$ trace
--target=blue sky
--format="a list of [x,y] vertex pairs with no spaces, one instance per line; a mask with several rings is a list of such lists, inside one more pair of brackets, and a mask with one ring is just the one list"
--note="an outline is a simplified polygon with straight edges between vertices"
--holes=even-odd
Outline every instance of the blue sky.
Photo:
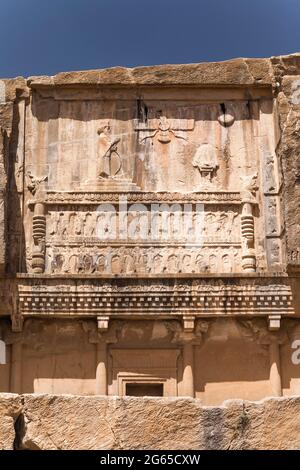
[[184,63],[221,60],[237,57],[264,57],[300,51],[300,0],[0,0],[0,77],[24,76],[49,74],[51,75],[61,71],[90,69],[121,65],[130,66],[170,63]]

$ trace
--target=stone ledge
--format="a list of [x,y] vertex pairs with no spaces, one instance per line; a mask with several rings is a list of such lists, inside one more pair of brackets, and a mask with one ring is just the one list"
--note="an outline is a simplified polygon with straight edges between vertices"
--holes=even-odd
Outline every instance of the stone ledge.
[[248,59],[240,58],[221,62],[214,62],[186,64],[175,64],[130,68],[120,67],[116,67],[104,69],[73,72],[65,72],[52,76],[39,76],[29,77],[27,82],[29,87],[33,88],[44,87],[50,87],[97,86],[119,86],[123,87],[146,86],[197,86],[208,87],[212,86],[217,87],[228,86],[232,87],[245,86],[250,86],[267,87],[272,86],[274,80],[270,59]]
[[234,279],[241,279],[280,278],[288,279],[290,277],[287,273],[280,271],[274,272],[236,273],[179,273],[141,274],[103,274],[99,273],[93,274],[85,274],[55,273],[51,274],[19,273],[15,274],[17,279],[43,279],[47,280],[56,279],[71,279],[75,280],[88,279],[111,280],[116,279],[120,280],[125,279],[134,279],[132,280],[143,279],[163,280],[168,279],[174,280],[181,279],[201,280],[210,279],[219,280]]
[[151,398],[56,395],[41,395],[27,394],[19,396],[12,394],[0,394],[0,416],[1,420],[0,441],[0,449],[12,449],[14,440],[16,449],[61,449],[65,450],[78,449],[86,450],[115,449],[123,450],[152,449],[172,450],[207,449],[219,450],[230,449],[300,449],[300,425],[298,417],[300,410],[300,396],[276,398],[267,398],[258,402],[235,400],[227,400],[220,406],[202,406],[199,400],[187,398]]
[[173,64],[149,66],[142,66],[133,68],[119,67],[91,70],[62,72],[52,76],[32,76],[27,79],[21,77],[2,79],[6,87],[6,100],[12,100],[16,97],[16,93],[23,96],[27,96],[28,88],[79,87],[114,87],[131,88],[140,86],[151,87],[200,87],[204,88],[215,87],[219,88],[226,87],[270,87],[276,87],[284,75],[296,75],[300,73],[300,53],[268,58],[239,58],[217,62],[208,62],[185,64]]

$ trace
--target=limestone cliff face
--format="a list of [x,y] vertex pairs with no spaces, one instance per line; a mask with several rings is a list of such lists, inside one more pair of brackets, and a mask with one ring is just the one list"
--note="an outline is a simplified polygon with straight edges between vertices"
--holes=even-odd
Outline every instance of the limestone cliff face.
[[192,399],[90,397],[43,395],[25,395],[21,396],[6,394],[0,396],[0,449],[61,450],[107,450],[111,449],[126,450],[178,450],[203,449],[210,450],[259,449],[300,449],[300,428],[299,423],[300,397],[282,398],[272,398],[257,402],[236,400],[228,401],[217,407],[203,407],[198,400]]

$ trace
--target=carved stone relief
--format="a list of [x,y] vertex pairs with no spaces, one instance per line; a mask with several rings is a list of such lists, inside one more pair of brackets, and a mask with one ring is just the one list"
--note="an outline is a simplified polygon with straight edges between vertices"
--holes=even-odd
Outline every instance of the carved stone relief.
[[194,128],[194,120],[192,119],[185,120],[175,119],[169,119],[164,115],[160,115],[162,116],[152,119],[150,119],[145,122],[139,122],[137,119],[135,122],[135,130],[142,134],[149,134],[140,138],[141,143],[145,142],[148,139],[152,139],[156,138],[160,143],[167,144],[171,142],[172,137],[179,139],[187,140],[187,137],[183,135],[183,132],[192,131]]
[[[206,212],[196,210],[185,214],[183,206],[177,211],[152,211],[146,207],[137,211],[129,211],[125,220],[127,237],[126,238],[134,240],[152,240],[157,242],[174,240],[191,242],[196,240],[197,236],[201,236],[201,242],[208,243],[224,242],[240,243],[240,236],[239,232],[240,220],[239,209],[232,206],[228,206],[221,210],[214,206],[208,207]],[[123,232],[117,231],[120,226],[122,214],[116,211],[96,211],[91,208],[85,210],[73,210],[49,211],[47,219],[47,240],[55,243],[60,240],[76,242],[91,242],[101,242],[107,240],[117,240],[123,238]]]
[[101,178],[108,178],[121,177],[123,173],[122,170],[122,160],[120,155],[118,151],[118,145],[120,141],[120,138],[111,136],[111,129],[110,124],[108,121],[104,126],[98,129],[99,140],[98,141],[98,156],[100,160],[99,164],[98,177]]
[[[35,196],[38,191],[45,187],[45,183],[47,182],[49,169],[44,167],[39,167],[35,170],[30,164],[25,170],[25,174],[27,185],[27,189]],[[22,171],[22,169],[19,170]]]
[[50,273],[91,274],[142,274],[147,273],[151,274],[178,273],[214,273],[219,272],[223,273],[240,272],[241,258],[241,253],[238,248],[230,247],[207,247],[199,248],[177,247],[173,248],[164,246],[158,248],[138,246],[132,247],[124,245],[112,247],[85,247],[76,249],[55,247],[47,249],[46,271]]
[[203,180],[202,186],[205,187],[209,183],[210,183],[219,165],[217,159],[216,154],[216,150],[211,144],[205,143],[197,148],[192,162],[193,166],[198,168],[199,171]]
[[[29,146],[25,169],[25,178],[27,185],[26,203],[32,213],[27,215],[32,227],[25,244],[27,267],[30,272],[95,274],[99,273],[132,274],[148,273],[153,274],[210,272],[229,273],[264,271],[268,267],[263,247],[276,268],[280,266],[282,255],[281,226],[278,222],[281,202],[277,193],[280,181],[275,150],[262,133],[258,116],[259,103],[240,101],[213,103],[150,100],[137,108],[135,102],[102,103],[100,108],[93,101],[84,106],[79,100],[73,103],[63,102],[58,111],[59,126],[51,122],[51,133],[45,118],[45,134],[40,135],[43,158],[35,162],[37,151]],[[189,200],[193,206],[202,200],[205,204],[204,215],[199,215],[192,206],[191,222],[175,211],[157,213],[149,210],[149,204],[167,202],[182,205]],[[132,203],[146,205],[146,209],[129,208],[126,217],[118,210],[99,210],[97,204],[113,203],[114,208],[121,194]],[[45,205],[44,214],[34,214],[35,202]],[[266,198],[266,208],[263,212],[258,206],[262,192]],[[39,126],[37,109],[28,126]]]
[[73,207],[63,206],[49,208],[47,218],[46,250],[47,254],[47,272],[92,273],[124,273],[129,274],[146,272],[156,274],[184,272],[232,272],[240,270],[241,243],[240,228],[240,208],[233,205],[225,205],[221,211],[217,205],[209,205],[204,212],[191,205],[188,212],[185,206],[176,205],[175,211],[152,211],[150,206],[139,207],[139,211],[132,210],[135,206],[130,206],[126,216],[117,210],[95,211],[92,206]]

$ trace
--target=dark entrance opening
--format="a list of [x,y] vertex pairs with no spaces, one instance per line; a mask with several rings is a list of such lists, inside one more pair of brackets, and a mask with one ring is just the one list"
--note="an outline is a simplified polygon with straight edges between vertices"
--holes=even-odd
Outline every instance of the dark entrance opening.
[[161,383],[127,383],[126,386],[126,395],[129,396],[163,396],[163,384]]

